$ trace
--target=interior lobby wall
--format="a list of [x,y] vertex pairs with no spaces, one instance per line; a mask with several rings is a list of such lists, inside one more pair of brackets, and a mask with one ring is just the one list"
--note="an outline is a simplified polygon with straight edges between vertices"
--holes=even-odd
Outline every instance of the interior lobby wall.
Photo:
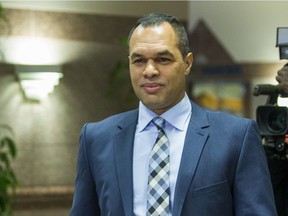
[[[135,21],[136,17],[125,17],[56,12],[38,11],[18,9],[5,9],[9,23],[1,23],[0,36],[1,63],[0,68],[0,123],[9,125],[13,128],[18,152],[16,160],[13,164],[19,182],[15,206],[15,215],[39,215],[38,208],[50,215],[64,215],[63,211],[67,213],[71,205],[75,178],[78,144],[81,127],[87,122],[98,121],[108,116],[137,106],[137,102],[128,82],[129,74],[128,70],[123,72],[119,85],[111,86],[112,73],[119,62],[127,62],[127,47],[121,43],[127,36],[132,25]],[[25,59],[31,64],[56,64],[61,66],[64,77],[60,79],[60,83],[48,97],[39,102],[28,101],[24,97],[15,73],[15,64],[25,64]],[[127,91],[132,101],[127,102],[118,98],[117,94],[111,98],[108,94],[109,89],[119,93]],[[36,46],[30,43],[31,39],[38,42]],[[14,44],[15,52],[11,48]],[[123,79],[127,81],[122,83]]]

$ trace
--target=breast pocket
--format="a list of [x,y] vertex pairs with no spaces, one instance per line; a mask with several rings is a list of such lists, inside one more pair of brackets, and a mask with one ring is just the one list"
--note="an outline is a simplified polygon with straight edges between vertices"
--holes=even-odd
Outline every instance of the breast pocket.
[[189,193],[186,198],[183,207],[181,216],[195,215],[200,216],[212,216],[210,215],[220,216],[233,215],[233,203],[232,194],[227,180],[219,182],[213,184],[207,186],[195,189],[190,189]]
[[226,180],[213,184],[203,187],[192,190],[192,195],[193,197],[204,196],[209,196],[209,194],[215,194],[223,192],[221,191],[226,192],[224,191],[228,192],[229,190],[229,186],[227,180]]

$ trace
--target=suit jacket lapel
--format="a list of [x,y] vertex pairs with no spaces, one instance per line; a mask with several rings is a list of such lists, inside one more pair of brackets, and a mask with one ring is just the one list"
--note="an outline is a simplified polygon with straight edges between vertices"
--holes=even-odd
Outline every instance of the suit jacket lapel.
[[138,114],[138,110],[135,110],[130,114],[118,125],[120,132],[115,135],[113,140],[114,144],[115,154],[115,162],[117,173],[120,191],[125,215],[133,215],[133,178],[132,174],[133,162],[133,146],[134,138],[136,127]]
[[199,160],[201,154],[207,140],[208,134],[204,129],[209,126],[206,114],[204,110],[192,102],[192,112],[190,121],[186,135],[183,152],[180,165],[176,187],[175,192],[173,211],[173,216],[179,216],[181,213],[183,205],[191,183]]
[[[192,102],[192,113],[186,136],[179,170],[174,199],[173,216],[180,216],[183,205],[191,183],[198,163],[199,159],[208,137],[208,132],[206,132],[204,128],[208,127],[209,125],[205,111],[200,107]],[[120,191],[125,215],[133,215],[133,177],[132,173],[133,167],[133,146],[138,114],[138,110],[133,110],[118,126],[120,130],[114,137],[115,161]]]

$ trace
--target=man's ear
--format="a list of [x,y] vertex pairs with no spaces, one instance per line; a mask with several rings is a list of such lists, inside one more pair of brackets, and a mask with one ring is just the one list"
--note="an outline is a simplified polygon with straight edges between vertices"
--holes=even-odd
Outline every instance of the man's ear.
[[185,70],[185,75],[188,75],[189,74],[192,67],[193,61],[193,56],[192,52],[190,52],[186,55],[185,60],[186,67]]

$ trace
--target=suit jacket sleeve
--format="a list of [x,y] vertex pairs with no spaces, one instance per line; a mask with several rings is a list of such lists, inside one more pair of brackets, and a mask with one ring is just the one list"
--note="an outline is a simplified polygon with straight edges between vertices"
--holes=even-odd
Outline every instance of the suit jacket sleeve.
[[77,168],[77,173],[75,185],[75,190],[72,208],[71,209],[70,216],[96,216],[101,215],[99,208],[97,195],[93,178],[91,172],[89,162],[87,157],[86,140],[86,129],[87,123],[82,129],[80,137],[80,143],[78,155]]
[[275,207],[272,187],[266,157],[264,150],[258,130],[258,127],[255,121],[250,121],[246,133],[244,137],[243,144],[238,161],[236,170],[234,183],[233,190],[235,209],[235,215],[245,215],[272,216],[277,215]]

